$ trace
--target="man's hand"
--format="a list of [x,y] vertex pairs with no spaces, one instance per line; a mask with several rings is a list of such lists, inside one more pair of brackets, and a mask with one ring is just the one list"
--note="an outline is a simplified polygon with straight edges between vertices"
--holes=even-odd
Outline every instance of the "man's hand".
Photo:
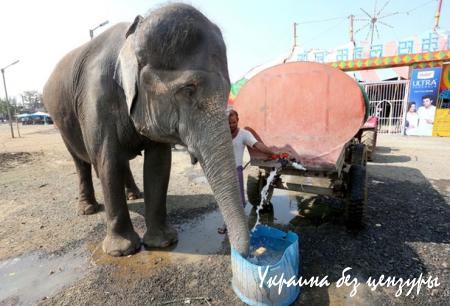
[[273,150],[268,147],[261,142],[257,142],[253,147],[254,148],[261,152],[270,156],[270,157],[275,156],[279,156],[284,155],[280,158],[292,159],[291,158],[290,154],[284,151],[277,150]]
[[286,152],[281,152],[283,153],[278,153],[271,156],[272,159],[290,159],[290,157],[288,153]]

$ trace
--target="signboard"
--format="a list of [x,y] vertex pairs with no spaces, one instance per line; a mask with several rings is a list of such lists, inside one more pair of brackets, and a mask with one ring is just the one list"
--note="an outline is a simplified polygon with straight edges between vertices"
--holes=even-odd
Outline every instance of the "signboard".
[[[409,101],[411,104],[415,104],[415,109],[417,114],[418,124],[413,130],[407,128],[407,135],[412,135],[431,136],[432,134],[434,121],[436,110],[436,104],[440,83],[441,73],[442,67],[436,67],[438,68],[412,69],[410,86]],[[408,112],[413,112],[413,108],[409,108]],[[412,116],[408,113],[407,116]]]
[[432,100],[432,104],[435,105],[438,94],[439,84],[440,86],[441,68],[436,66],[435,68],[415,69],[412,70],[410,86],[409,102],[415,102],[417,108],[422,107],[422,98],[425,96],[430,96]]

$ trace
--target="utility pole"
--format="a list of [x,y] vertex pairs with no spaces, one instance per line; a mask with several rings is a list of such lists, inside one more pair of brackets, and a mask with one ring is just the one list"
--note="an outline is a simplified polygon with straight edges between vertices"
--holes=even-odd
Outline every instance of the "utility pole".
[[297,47],[297,25],[298,25],[295,21],[293,24],[293,48]]
[[354,18],[355,16],[353,14],[348,17],[350,22],[349,25],[349,38],[351,43],[355,46],[354,35]]
[[2,74],[3,81],[5,94],[7,110],[8,115],[9,119],[9,123],[11,131],[11,137],[14,138],[14,133],[13,129],[12,120],[9,102],[7,91],[6,83],[4,74],[5,70],[6,69],[11,66],[18,63],[20,61],[18,60],[10,64],[5,67],[0,69]]
[[442,4],[442,0],[438,0],[438,4],[437,9],[435,15],[435,21],[433,29],[433,31],[437,31],[438,27],[439,29],[440,16]]
[[92,40],[94,36],[94,31],[99,28],[107,24],[108,24],[109,21],[107,20],[103,22],[94,28],[93,29],[89,29],[90,39]]
[[290,53],[283,61],[283,63],[285,63],[289,60],[291,60],[291,58],[293,55],[297,46],[297,27],[298,23],[294,22],[293,25],[293,45]]

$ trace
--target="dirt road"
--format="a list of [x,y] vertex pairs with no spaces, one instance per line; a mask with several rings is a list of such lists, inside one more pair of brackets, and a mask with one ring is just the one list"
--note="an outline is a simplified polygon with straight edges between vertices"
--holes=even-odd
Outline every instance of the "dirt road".
[[[74,166],[57,130],[52,126],[20,126],[22,138],[10,139],[8,126],[3,124],[0,131],[0,305],[27,305],[31,304],[54,305],[181,305],[189,303],[195,305],[242,305],[230,287],[231,272],[228,240],[215,231],[223,222],[207,182],[199,166],[191,167],[189,157],[184,151],[174,151],[168,198],[169,217],[179,231],[179,243],[169,250],[153,251],[142,251],[135,255],[123,258],[113,258],[103,254],[100,245],[105,233],[104,210],[92,216],[76,216],[78,185]],[[299,194],[276,193],[274,199],[276,225],[296,231],[301,236],[301,264],[303,277],[327,276],[332,285],[321,288],[304,288],[296,305],[333,305],[420,304],[445,305],[450,298],[450,138],[414,138],[381,136],[373,163],[369,163],[369,201],[366,228],[357,235],[346,231],[338,205],[329,203],[325,206],[308,207],[307,196]],[[408,297],[405,289],[401,296],[395,297],[396,288],[379,287],[373,291],[365,282],[370,278],[379,278],[382,274],[407,279],[437,277],[440,284],[437,288],[428,289],[423,285],[418,295],[414,290]],[[128,202],[135,230],[141,235],[146,231],[143,216],[144,203],[142,199]],[[352,267],[350,274],[361,283],[354,297],[350,297],[351,287],[336,287],[345,267]],[[142,157],[138,157],[130,163],[138,185],[142,187]],[[98,201],[103,204],[103,197],[98,179],[93,178]]]

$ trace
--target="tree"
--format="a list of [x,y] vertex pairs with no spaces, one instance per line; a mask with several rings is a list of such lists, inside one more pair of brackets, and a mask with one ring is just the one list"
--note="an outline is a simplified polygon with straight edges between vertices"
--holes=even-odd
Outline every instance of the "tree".
[[22,100],[24,109],[30,110],[32,111],[36,111],[40,109],[44,109],[45,111],[45,108],[42,102],[42,94],[35,90],[30,90],[32,91],[24,91],[22,94]]
[[[0,98],[0,118],[8,118],[8,116],[6,100],[5,98]],[[17,115],[17,105],[16,100],[13,96],[12,98],[9,98],[9,104],[10,108],[11,116],[14,116],[16,113]]]

